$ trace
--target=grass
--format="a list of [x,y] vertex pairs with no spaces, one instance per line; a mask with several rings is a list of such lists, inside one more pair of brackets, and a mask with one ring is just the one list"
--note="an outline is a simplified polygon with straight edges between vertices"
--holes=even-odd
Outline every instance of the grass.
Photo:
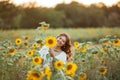
[[[116,36],[120,35],[120,28],[81,28],[73,29],[75,28],[62,29],[64,28],[61,28],[57,29],[49,29],[45,31],[45,34],[50,35],[56,36],[57,34],[62,33],[64,32],[69,34],[71,37],[72,41],[84,41],[88,40],[86,41],[90,40],[94,41],[100,39],[101,37],[105,37],[106,35],[110,35],[114,36],[112,35]],[[4,39],[9,39],[9,40],[13,41],[17,38],[21,38],[25,36],[30,36],[32,38],[41,31],[40,31],[33,29],[26,29],[28,30],[21,29],[23,30],[3,30],[5,31],[0,30],[0,33],[3,33],[1,34],[0,35],[0,41],[6,40]]]

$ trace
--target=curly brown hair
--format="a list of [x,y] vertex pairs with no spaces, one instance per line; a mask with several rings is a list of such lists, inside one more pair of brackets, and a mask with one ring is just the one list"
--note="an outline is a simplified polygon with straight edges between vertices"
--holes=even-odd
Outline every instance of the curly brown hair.
[[65,46],[64,44],[61,48],[67,55],[67,60],[70,61],[71,60],[72,52],[72,47],[71,40],[70,36],[66,33],[62,33],[57,36],[57,37],[64,36],[66,37],[66,41]]

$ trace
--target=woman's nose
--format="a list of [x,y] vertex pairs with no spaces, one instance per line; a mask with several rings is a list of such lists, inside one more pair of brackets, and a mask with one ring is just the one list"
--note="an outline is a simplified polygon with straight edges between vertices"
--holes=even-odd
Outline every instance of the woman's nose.
[[60,38],[59,40],[60,44],[62,41]]

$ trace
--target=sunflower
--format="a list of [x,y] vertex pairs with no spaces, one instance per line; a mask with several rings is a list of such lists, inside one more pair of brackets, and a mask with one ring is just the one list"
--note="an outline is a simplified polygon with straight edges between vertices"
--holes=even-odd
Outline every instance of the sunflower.
[[48,24],[45,22],[40,22],[39,24],[42,26],[38,29],[41,29],[43,31],[49,28],[50,24]]
[[36,42],[40,47],[43,46],[43,41],[41,40],[37,40]]
[[38,46],[37,42],[36,44],[35,42],[32,46],[32,49],[36,49]]
[[24,44],[25,47],[28,47],[28,43],[26,41]]
[[47,80],[50,80],[52,73],[49,66],[46,66],[44,70],[44,73],[47,78]]
[[22,42],[22,40],[18,38],[18,39],[15,40],[16,45],[20,45]]
[[38,80],[36,78],[31,75],[29,76],[28,76],[26,80]]
[[119,46],[120,44],[120,39],[115,39],[113,42],[114,47],[115,46]]
[[75,48],[78,48],[79,44],[78,42],[74,42],[73,44]]
[[65,69],[65,73],[69,75],[74,74],[77,68],[77,65],[74,63],[73,62],[69,62],[69,64],[68,62]]
[[32,72],[30,73],[29,73],[26,80],[42,80],[42,76],[41,73],[36,72]]
[[32,56],[34,53],[34,51],[33,50],[29,50],[27,53],[28,56]]
[[107,73],[107,68],[103,67],[99,68],[99,73],[104,75],[105,74]]
[[87,76],[86,73],[83,73],[79,76],[80,80],[86,80]]
[[75,73],[74,71],[73,73],[71,72],[70,76],[73,77],[74,77]]
[[38,56],[37,56],[33,58],[33,62],[36,66],[37,65],[42,63],[42,58]]
[[84,53],[84,51],[85,53],[87,49],[86,48],[86,47],[81,47],[80,50],[80,52]]
[[43,30],[41,31],[47,30],[49,27],[49,25],[42,25],[41,29]]
[[64,64],[64,62],[60,60],[59,60],[55,62],[54,61],[54,66],[56,70],[61,70],[63,68]]
[[45,45],[51,48],[55,46],[57,41],[56,42],[56,38],[51,36],[50,36],[46,38],[45,41]]
[[16,51],[16,49],[9,49],[8,52],[9,55],[11,55],[15,53]]
[[110,41],[108,40],[104,40],[103,42],[102,40],[102,45],[106,45],[110,43]]
[[30,38],[27,36],[23,39],[28,40]]

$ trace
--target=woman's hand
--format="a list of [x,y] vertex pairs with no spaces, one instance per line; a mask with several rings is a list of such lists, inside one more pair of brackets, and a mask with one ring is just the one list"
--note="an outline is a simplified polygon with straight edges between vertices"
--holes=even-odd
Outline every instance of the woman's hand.
[[55,55],[54,53],[55,53],[53,49],[51,48],[49,48],[49,52],[54,59]]

